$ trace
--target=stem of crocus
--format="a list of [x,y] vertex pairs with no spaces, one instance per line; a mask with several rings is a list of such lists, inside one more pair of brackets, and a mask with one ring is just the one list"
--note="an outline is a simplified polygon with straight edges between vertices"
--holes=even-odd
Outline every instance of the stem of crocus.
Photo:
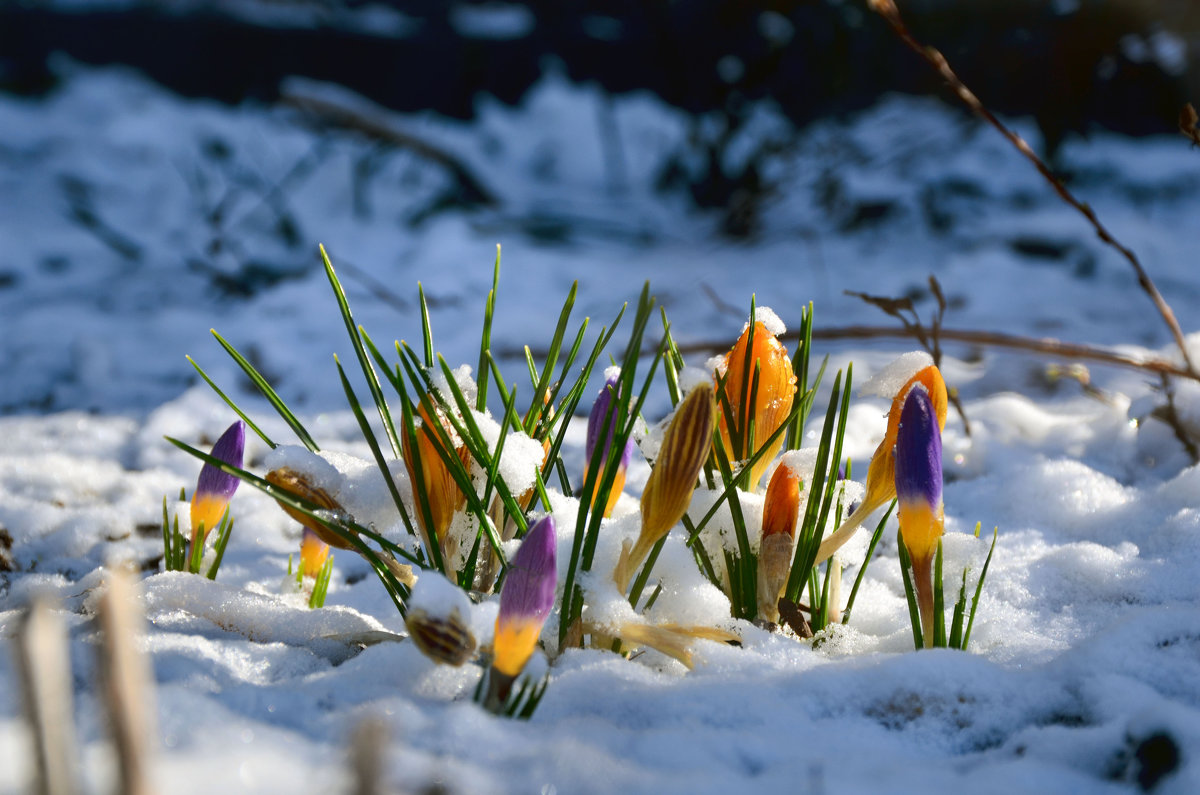
[[492,667],[488,673],[488,688],[484,703],[485,709],[496,713],[507,701],[516,677],[503,673]]
[[934,641],[934,596],[932,578],[933,557],[928,555],[921,558],[912,558],[914,585],[917,595],[918,607],[921,619],[923,646],[932,649]]

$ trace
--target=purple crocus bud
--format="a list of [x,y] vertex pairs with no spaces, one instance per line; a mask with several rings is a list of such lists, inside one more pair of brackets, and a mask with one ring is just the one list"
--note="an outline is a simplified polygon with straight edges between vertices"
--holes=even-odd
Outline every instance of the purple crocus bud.
[[516,677],[531,657],[543,625],[553,606],[557,579],[556,556],[557,538],[555,524],[551,516],[546,516],[531,527],[510,562],[510,567],[501,593],[493,646],[493,668],[510,679]]
[[[198,539],[202,543],[207,534],[219,524],[239,483],[239,479],[222,471],[209,463],[205,463],[200,473],[197,486],[191,502],[191,522],[193,544]],[[242,468],[245,442],[245,424],[239,419],[225,431],[212,448],[211,455],[216,458],[238,468]]]
[[[909,393],[902,408],[895,451],[895,481],[902,531],[906,545],[914,559],[931,555],[942,533],[942,441],[931,399],[924,387],[916,386]],[[908,523],[904,521],[906,515],[911,519]]]
[[[608,379],[596,399],[589,415],[586,440],[585,455],[590,467],[595,460],[597,466],[602,466],[610,451],[616,427],[622,421],[614,415],[620,374],[613,374]],[[620,461],[618,470],[604,510],[604,516],[610,516],[613,508],[622,491],[626,475],[626,470],[632,458],[634,443],[631,439],[627,439]],[[608,421],[607,433],[602,453],[596,453],[606,417],[612,417]]]
[[905,398],[896,435],[895,458],[895,485],[899,505],[898,514],[901,538],[911,560],[925,646],[932,646],[934,622],[934,598],[931,567],[932,560],[943,532],[943,500],[942,443],[938,419],[928,392],[923,385],[915,385]]

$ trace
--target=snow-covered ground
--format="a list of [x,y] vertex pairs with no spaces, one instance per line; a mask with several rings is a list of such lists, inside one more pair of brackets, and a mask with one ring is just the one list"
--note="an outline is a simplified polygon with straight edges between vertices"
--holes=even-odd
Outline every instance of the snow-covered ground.
[[[146,561],[158,553],[162,497],[193,486],[199,465],[161,437],[209,443],[235,418],[183,359],[188,354],[253,407],[272,437],[287,438],[207,332],[213,327],[246,353],[302,414],[325,448],[369,458],[338,385],[331,354],[354,361],[315,250],[324,242],[347,285],[356,318],[377,340],[418,339],[417,279],[431,299],[435,341],[450,363],[474,363],[496,243],[504,247],[494,343],[511,378],[522,372],[521,345],[545,346],[571,281],[581,284],[575,312],[603,325],[650,280],[680,342],[733,343],[754,293],[794,327],[811,299],[819,328],[890,321],[842,291],[915,296],[928,317],[927,275],[936,274],[951,301],[946,325],[1123,346],[1128,353],[1173,355],[1163,325],[1128,269],[998,136],[926,99],[892,98],[858,119],[813,126],[769,166],[779,187],[753,244],[716,239],[713,220],[654,190],[656,171],[687,135],[684,118],[646,97],[605,101],[550,75],[521,108],[486,107],[474,126],[418,116],[386,120],[457,154],[503,201],[474,213],[428,212],[447,183],[443,170],[347,133],[310,129],[295,111],[180,100],[125,72],[63,66],[62,90],[42,100],[0,98],[0,498],[0,524],[12,537],[14,570],[0,576],[0,635],[11,638],[24,605],[38,592],[56,595],[68,623],[87,791],[107,790],[113,765],[94,685],[94,597],[109,560]],[[974,523],[1001,531],[969,652],[913,651],[893,532],[886,535],[849,623],[818,648],[741,624],[742,648],[699,642],[693,671],[654,653],[629,661],[609,652],[571,649],[554,663],[545,701],[529,723],[492,718],[469,701],[479,669],[436,667],[407,642],[358,647],[350,639],[372,630],[403,631],[403,622],[366,564],[340,552],[326,608],[311,612],[281,585],[300,530],[268,498],[243,487],[232,502],[238,525],[216,583],[181,574],[149,574],[142,584],[161,744],[156,775],[164,790],[314,792],[347,787],[346,748],[352,727],[374,715],[388,725],[387,778],[398,791],[503,792],[706,792],[801,789],[817,792],[1111,792],[1136,790],[1170,746],[1180,758],[1155,791],[1189,794],[1200,786],[1200,477],[1168,429],[1148,414],[1159,401],[1145,373],[1092,367],[1098,397],[1044,375],[1045,360],[951,347],[945,375],[962,393],[972,435],[952,412],[946,433],[948,559],[975,559]],[[1200,329],[1200,285],[1194,276],[1200,156],[1181,139],[1129,140],[1104,136],[1066,148],[1074,188],[1143,260],[1189,332]],[[0,663],[0,790],[23,790],[33,773],[10,654]],[[864,396],[853,401],[846,446],[860,480],[883,433],[886,399]],[[887,340],[823,345],[837,367],[853,359],[857,384],[912,344]],[[1184,419],[1200,427],[1200,395],[1182,388]],[[666,609],[707,615],[683,594],[664,594]],[[574,428],[566,460],[579,469],[584,432]],[[651,422],[668,410],[663,388],[646,405]],[[247,466],[260,467],[267,448],[251,436]],[[628,491],[639,492],[649,468],[635,461]],[[663,563],[687,557],[673,537]],[[851,574],[865,547],[861,541],[846,556]],[[297,84],[296,90],[329,96],[330,88]],[[605,146],[606,129],[618,130],[620,147]]]

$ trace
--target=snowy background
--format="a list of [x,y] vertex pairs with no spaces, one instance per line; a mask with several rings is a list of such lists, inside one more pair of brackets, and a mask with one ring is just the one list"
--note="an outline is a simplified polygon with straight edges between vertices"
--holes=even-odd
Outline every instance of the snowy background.
[[[735,161],[774,135],[790,141],[764,164],[771,186],[753,237],[735,241],[718,234],[724,219],[660,188],[662,167],[695,133],[689,117],[646,92],[612,98],[549,67],[518,106],[480,98],[473,121],[386,111],[332,85],[295,78],[285,91],[335,101],[453,153],[500,201],[468,211],[443,205],[456,186],[444,167],[350,131],[319,126],[295,107],[181,98],[123,67],[96,68],[57,58],[58,88],[35,98],[0,93],[0,523],[13,542],[0,550],[0,635],[9,640],[33,595],[54,594],[68,624],[86,791],[109,790],[114,766],[94,686],[95,600],[109,560],[151,561],[160,551],[161,498],[193,487],[199,466],[161,437],[209,445],[235,417],[196,377],[186,354],[251,407],[274,438],[288,437],[207,332],[213,327],[250,356],[328,449],[369,456],[337,383],[331,355],[353,357],[315,250],[323,242],[345,282],[357,319],[378,340],[419,339],[416,281],[430,298],[435,341],[450,363],[473,363],[497,243],[503,250],[494,346],[511,381],[522,372],[521,346],[544,347],[571,282],[579,281],[577,315],[605,325],[648,279],[680,342],[730,346],[755,295],[793,327],[811,299],[818,329],[891,322],[843,290],[912,297],[925,318],[933,309],[926,278],[936,274],[950,302],[946,325],[1117,346],[1130,355],[1176,356],[1162,322],[1123,261],[997,135],[933,99],[892,95],[854,116],[818,121],[794,133],[768,104],[758,108],[726,155]],[[742,624],[743,648],[699,643],[693,672],[655,653],[630,661],[595,650],[571,650],[555,662],[545,701],[528,724],[491,718],[468,701],[478,668],[437,668],[405,642],[359,648],[345,637],[404,625],[366,564],[340,552],[326,608],[311,612],[282,585],[300,530],[267,499],[245,487],[232,502],[238,523],[217,583],[149,570],[142,585],[161,745],[155,776],[164,791],[320,792],[347,788],[346,746],[353,726],[374,715],[388,726],[387,780],[397,791],[514,792],[933,791],[952,788],[983,792],[1197,792],[1200,782],[1200,472],[1153,410],[1162,400],[1145,372],[1090,366],[1091,388],[1047,376],[1048,359],[949,345],[945,378],[962,393],[971,435],[952,411],[945,435],[947,554],[958,564],[979,558],[974,523],[1001,531],[969,653],[912,650],[893,532],[886,534],[850,622],[819,648]],[[1200,282],[1195,278],[1200,157],[1181,136],[1132,138],[1100,133],[1065,143],[1057,164],[1118,238],[1139,254],[1188,333],[1200,331]],[[11,654],[0,662],[0,790],[23,791],[33,775]],[[852,403],[846,450],[860,479],[884,429],[885,399],[863,396]],[[913,344],[879,340],[817,344],[837,368],[853,360],[858,384]],[[1183,424],[1200,433],[1200,386],[1179,385]],[[583,432],[575,428],[566,460],[579,469]],[[668,410],[663,389],[646,406],[651,422]],[[627,490],[638,493],[649,469],[637,462]],[[249,468],[260,466],[266,447],[250,439]],[[852,577],[865,546],[859,542],[845,556]],[[1032,121],[1012,123],[1034,141]]]

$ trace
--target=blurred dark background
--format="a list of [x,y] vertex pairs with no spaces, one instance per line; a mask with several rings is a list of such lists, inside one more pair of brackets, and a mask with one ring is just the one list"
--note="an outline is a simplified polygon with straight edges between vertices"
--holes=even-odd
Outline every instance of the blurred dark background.
[[[282,81],[294,75],[342,84],[388,108],[470,119],[481,94],[518,104],[548,67],[614,94],[647,90],[696,119],[687,148],[661,168],[660,189],[685,196],[697,207],[723,212],[722,232],[737,238],[754,233],[759,197],[768,192],[762,166],[785,141],[763,141],[735,166],[726,155],[760,104],[769,101],[798,129],[815,119],[844,116],[870,106],[887,91],[936,96],[959,108],[935,74],[898,41],[862,0],[382,0],[64,0],[0,3],[0,90],[29,96],[54,90],[56,53],[86,64],[132,66],[178,94],[230,102],[278,100]],[[961,77],[993,111],[1034,119],[1042,138],[1034,143],[1050,161],[1067,138],[1102,129],[1133,135],[1174,132],[1181,105],[1200,96],[1200,3],[1195,0],[900,0],[900,9],[917,38],[941,49]]]
[[[550,61],[559,62],[572,80],[596,82],[612,93],[647,89],[674,106],[696,113],[716,111],[737,114],[744,103],[771,97],[795,124],[868,106],[884,91],[945,94],[936,77],[894,38],[862,0],[512,0],[503,3],[434,0],[146,0],[141,2],[0,2],[0,89],[26,94],[50,91],[55,81],[48,60],[56,51],[88,64],[127,64],[180,93],[235,103],[247,98],[272,101],[283,78],[296,74],[343,84],[386,106],[402,111],[429,110],[469,119],[475,98],[484,92],[508,103],[518,103]],[[1136,135],[1172,131],[1181,103],[1198,93],[1200,5],[1192,0],[900,0],[901,10],[917,37],[939,48],[986,104],[1004,113],[1034,116],[1050,151],[1067,135],[1100,127]]]

